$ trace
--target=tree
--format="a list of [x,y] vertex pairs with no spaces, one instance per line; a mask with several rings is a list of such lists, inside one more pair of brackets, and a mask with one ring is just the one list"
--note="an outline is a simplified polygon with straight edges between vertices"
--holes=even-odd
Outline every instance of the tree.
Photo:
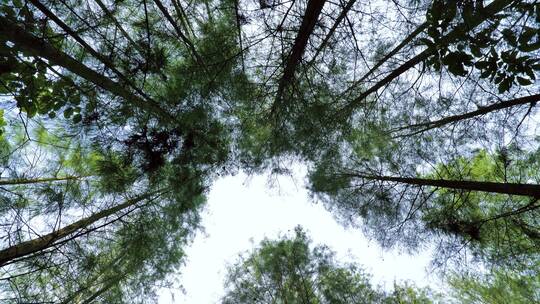
[[406,285],[402,286],[396,285],[394,291],[389,293],[372,286],[369,276],[359,266],[352,264],[341,264],[336,260],[335,255],[328,247],[320,245],[314,247],[311,241],[302,228],[296,227],[293,236],[283,236],[276,240],[265,239],[252,251],[240,257],[239,261],[230,267],[226,282],[226,295],[222,298],[222,303],[433,303],[431,292]]
[[528,273],[520,273],[513,271],[506,272],[494,270],[486,275],[455,274],[448,280],[452,289],[453,297],[461,303],[533,303],[540,301],[539,286],[540,282],[537,275]]
[[[171,273],[176,273],[184,258],[183,250],[199,227],[199,212],[205,201],[204,197],[213,177],[230,170],[230,123],[224,115],[230,107],[227,103],[242,93],[244,74],[237,70],[238,52],[234,10],[225,2],[212,4],[226,7],[212,12],[208,2],[186,7],[176,0],[172,6],[158,1],[143,1],[143,11],[137,1],[120,2],[96,1],[86,4],[79,1],[37,1],[9,1],[0,5],[0,95],[9,102],[3,111],[1,204],[0,219],[2,234],[0,253],[2,262],[0,292],[6,301],[103,303],[142,302],[154,300],[158,284],[167,284]],[[207,10],[212,19],[200,18],[199,8]]]
[[[539,8],[536,1],[395,1],[381,5],[387,13],[377,15],[367,4],[347,2],[334,6],[325,3],[318,21],[321,26],[310,31],[307,47],[296,43],[296,38],[307,34],[302,28],[312,16],[304,13],[311,3],[288,6],[281,11],[269,9],[264,15],[268,21],[261,31],[273,36],[271,51],[282,47],[286,54],[301,54],[305,64],[294,64],[293,78],[288,78],[289,94],[281,95],[280,87],[281,76],[290,75],[290,65],[269,53],[265,59],[253,58],[264,67],[256,76],[270,89],[278,87],[277,95],[289,101],[279,104],[264,93],[252,104],[247,104],[240,114],[244,135],[240,141],[244,159],[258,169],[267,168],[275,172],[286,170],[288,160],[301,160],[311,168],[311,191],[347,225],[361,224],[374,237],[389,246],[399,243],[413,250],[421,244],[434,243],[441,246],[436,260],[442,265],[451,257],[459,258],[464,251],[471,250],[477,259],[491,263],[513,265],[536,259],[538,223],[533,219],[537,212],[538,185],[535,171],[526,171],[526,167],[535,168],[538,142],[534,134],[534,112],[537,99],[538,48],[537,39]],[[494,160],[488,169],[471,177],[465,168],[472,168],[479,150],[486,150],[493,160],[500,151],[516,151],[509,160]],[[506,161],[511,162],[513,178],[507,179],[491,174],[496,168],[509,167]],[[496,231],[505,231],[506,246],[496,245]],[[526,162],[515,161],[520,153],[530,156]],[[510,243],[520,248],[513,252]]]
[[136,165],[125,162],[125,156],[113,150],[91,145],[83,146],[84,140],[67,130],[58,129],[50,123],[45,127],[29,120],[25,121],[6,119],[10,128],[5,128],[2,137],[3,144],[2,161],[2,204],[0,210],[2,237],[0,289],[5,301],[16,303],[20,301],[42,301],[71,302],[75,297],[81,300],[109,302],[143,301],[156,292],[156,282],[166,281],[169,273],[177,271],[184,258],[183,249],[198,228],[198,211],[203,205],[206,179],[199,170],[168,164],[154,172],[151,179]]
[[[533,0],[456,1],[444,0],[401,0],[372,2],[278,1],[260,0],[259,7],[233,0],[183,2],[179,0],[78,1],[74,0],[8,0],[0,6],[0,92],[4,107],[0,145],[2,167],[0,227],[6,236],[0,240],[2,254],[32,246],[22,255],[7,255],[4,289],[14,296],[22,295],[32,301],[122,301],[130,291],[140,302],[153,284],[173,272],[183,259],[182,248],[198,225],[198,213],[206,190],[216,176],[240,169],[285,172],[289,161],[301,160],[310,167],[312,192],[350,225],[363,218],[372,234],[389,246],[399,239],[411,249],[423,242],[442,241],[444,258],[470,248],[482,261],[507,266],[526,265],[537,258],[538,246],[538,182],[536,177],[538,141],[535,137],[535,108],[538,98],[540,4]],[[134,197],[150,198],[124,208],[116,208]],[[142,250],[144,244],[167,248],[167,252]],[[496,243],[495,232],[504,232],[504,245]],[[59,275],[63,272],[77,274],[76,280]],[[170,267],[148,269],[161,263]],[[103,265],[119,270],[117,276]],[[147,196],[159,192],[159,199]]]
[[[340,164],[335,158],[328,159],[311,174],[313,191],[349,225],[360,218],[370,235],[388,246],[399,244],[412,249],[426,242],[438,244],[439,254],[435,257],[440,266],[447,264],[448,260],[464,258],[464,250],[470,250],[476,260],[518,269],[525,269],[537,259],[538,243],[538,200],[533,193],[507,196],[515,184],[511,181],[537,181],[537,152],[524,156],[520,150],[505,150],[493,155],[481,149],[470,159],[460,158],[451,163],[439,164],[434,170],[419,177],[395,177],[372,175],[378,173],[362,173],[362,167],[353,162]],[[483,180],[500,181],[499,186],[492,182],[486,184]],[[486,189],[472,187],[486,185]],[[498,186],[505,191],[497,193]]]

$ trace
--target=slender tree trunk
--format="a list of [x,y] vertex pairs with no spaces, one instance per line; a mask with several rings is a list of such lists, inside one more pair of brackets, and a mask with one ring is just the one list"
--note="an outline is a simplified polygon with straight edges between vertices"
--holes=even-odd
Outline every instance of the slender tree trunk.
[[339,25],[347,15],[356,1],[357,0],[349,0],[349,1],[336,19],[333,25],[316,51],[311,60],[308,64],[309,65],[313,64],[313,63],[321,52],[323,51],[331,37],[332,37],[335,31]]
[[31,184],[42,183],[51,182],[64,181],[73,180],[77,180],[85,178],[90,176],[67,176],[65,177],[56,177],[48,178],[26,179],[0,179],[0,185],[12,185]]
[[540,185],[536,184],[501,183],[493,182],[467,181],[453,180],[416,178],[389,176],[366,175],[360,174],[351,174],[352,176],[368,180],[373,180],[385,182],[396,182],[411,185],[424,186],[428,186],[460,190],[475,191],[494,193],[513,195],[526,196],[537,198],[540,198]]
[[146,110],[161,118],[172,121],[176,120],[173,116],[153,102],[149,102],[134,94],[128,90],[121,84],[112,80],[89,68],[75,59],[41,39],[29,33],[6,17],[0,16],[0,39],[8,40],[12,42],[20,49],[25,51],[33,56],[46,59],[53,64],[64,68],[101,88],[125,99],[141,109]]
[[278,85],[278,89],[276,94],[276,98],[272,108],[272,112],[275,112],[281,103],[283,93],[286,87],[294,77],[295,70],[301,59],[310,36],[314,29],[316,23],[326,0],[309,0],[299,31],[296,37],[290,54],[287,59],[283,74]]
[[106,6],[101,0],[94,0],[105,14],[115,25],[122,34],[129,42],[132,46],[136,48],[138,52],[142,55],[145,55],[146,53],[139,44],[134,41],[114,16],[113,14]]
[[156,103],[156,102],[134,84],[131,80],[115,67],[113,63],[106,57],[95,50],[87,43],[56,15],[40,2],[37,0],[28,0],[46,16],[51,19],[60,27],[81,45],[87,51],[93,56],[101,62],[109,69],[115,73],[121,80],[127,84],[141,96],[149,102]]
[[417,36],[427,28],[428,23],[424,23],[419,26],[410,34],[398,45],[393,49],[373,66],[367,73],[358,80],[353,83],[350,87],[341,94],[342,95],[348,94],[352,89],[364,81],[386,62],[401,50],[408,44],[413,41],[416,36]]
[[209,22],[213,23],[214,21],[214,20],[213,16],[212,11],[208,2],[208,0],[203,0],[207,13],[208,19]]
[[[88,280],[84,287],[79,288],[78,290],[67,297],[60,303],[62,304],[68,304],[76,301],[74,300],[81,297],[80,296],[80,295],[91,288],[95,283],[103,274],[104,273],[97,273],[99,274],[93,276],[90,280]],[[125,250],[122,252],[110,262],[106,264],[108,265],[103,269],[111,270],[126,254]]]
[[190,23],[187,15],[181,4],[178,0],[172,0],[173,5],[175,8],[177,15],[184,27],[186,32],[186,36],[189,38],[190,36],[194,38],[195,38],[195,33]]
[[108,280],[110,281],[84,301],[80,303],[82,304],[87,304],[91,303],[98,297],[119,283],[119,280],[124,276],[122,275],[118,275]]
[[[436,51],[434,48],[428,48],[422,52],[395,69],[389,74],[369,88],[352,101],[341,110],[348,115],[356,107],[363,103],[365,98],[407,71],[418,64],[424,61]],[[441,45],[448,45],[454,42],[465,33],[473,29],[484,22],[486,20],[501,11],[516,0],[495,0],[479,12],[478,12],[473,16],[471,24],[461,24],[441,39]]]
[[242,67],[242,71],[245,71],[245,66],[243,50],[242,33],[241,28],[241,24],[239,12],[239,5],[238,0],[234,0],[234,6],[235,12],[236,22],[238,33],[238,39],[239,47],[241,51],[240,55]]
[[121,204],[111,208],[101,211],[90,216],[75,222],[60,229],[34,239],[22,242],[0,251],[0,266],[1,266],[14,259],[22,257],[41,251],[50,247],[54,246],[55,242],[70,235],[79,230],[86,228],[98,221],[130,207],[135,205],[140,202],[151,197],[158,192],[153,192],[128,200]]
[[162,3],[160,0],[154,0],[154,1],[156,5],[168,21],[171,24],[182,41],[189,49],[199,65],[203,67],[206,67],[202,58],[198,53],[193,44],[182,32],[178,25],[174,20]]
[[504,101],[480,108],[477,110],[462,114],[446,117],[438,120],[415,124],[399,128],[392,131],[392,132],[396,132],[408,129],[421,129],[402,136],[409,136],[418,134],[432,129],[441,127],[445,125],[480,116],[493,112],[520,105],[529,104],[533,105],[539,101],[540,101],[540,94],[536,94],[532,95]]

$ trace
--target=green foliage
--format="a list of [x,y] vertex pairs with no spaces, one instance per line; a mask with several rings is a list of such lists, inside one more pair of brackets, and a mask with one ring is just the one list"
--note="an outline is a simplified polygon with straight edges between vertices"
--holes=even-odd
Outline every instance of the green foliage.
[[[538,247],[538,223],[536,219],[539,214],[539,206],[536,199],[516,196],[512,197],[505,195],[443,189],[438,189],[434,200],[430,208],[423,212],[422,219],[429,228],[453,235],[458,235],[468,242],[474,254],[491,262],[523,267],[536,260]],[[440,166],[432,177],[445,179],[512,182],[519,182],[525,180],[538,180],[538,163],[537,152],[530,155],[522,155],[521,151],[503,150],[496,154],[491,154],[481,149],[471,159],[459,158],[454,163]]]
[[[535,264],[539,250],[537,199],[393,182],[380,176],[508,183],[540,183],[537,146],[529,119],[535,117],[534,99],[526,111],[523,104],[492,110],[491,102],[533,94],[537,85],[540,12],[538,1],[439,1],[400,0],[373,4],[357,0],[348,12],[336,3],[327,2],[313,32],[297,34],[306,22],[306,1],[280,2],[264,1],[254,10],[240,1],[162,1],[169,18],[156,5],[158,1],[106,1],[87,5],[77,0],[28,2],[8,0],[0,6],[1,22],[24,33],[25,40],[0,31],[0,98],[2,102],[0,149],[2,179],[15,181],[0,196],[0,246],[7,248],[112,207],[135,195],[159,194],[76,232],[33,256],[26,256],[6,268],[12,285],[0,286],[0,293],[33,302],[152,302],[157,282],[167,280],[183,261],[184,248],[199,225],[199,213],[213,178],[239,169],[285,171],[284,164],[298,159],[309,165],[311,192],[348,225],[360,225],[385,245],[400,243],[413,250],[423,243],[440,242],[441,260],[465,247],[480,261],[522,269]],[[391,294],[372,288],[367,275],[358,267],[333,262],[333,253],[323,246],[311,246],[309,238],[299,229],[295,237],[265,242],[230,271],[228,301],[253,302],[253,295],[281,297],[283,302],[338,303],[366,302],[401,303],[430,303],[431,293],[408,286],[396,286]],[[283,68],[293,52],[303,54],[290,77],[283,79]],[[444,118],[452,120],[447,127],[414,132],[422,127]],[[291,50],[296,40],[308,37],[305,49]],[[472,117],[463,112],[490,110]],[[493,154],[493,147],[507,147]],[[486,6],[499,8],[487,13]]]
[[435,294],[427,288],[417,288],[408,284],[405,284],[401,286],[397,284],[394,284],[394,290],[381,302],[390,304],[397,303],[425,304],[430,304],[435,302],[440,299],[440,296]]
[[71,118],[75,124],[81,121],[81,106],[82,99],[79,89],[71,78],[67,77],[51,77],[53,70],[42,59],[37,59],[30,61],[23,59],[17,54],[17,50],[7,46],[6,41],[0,41],[0,55],[2,55],[0,63],[2,67],[0,75],[0,93],[11,95],[17,102],[17,106],[26,113],[28,117],[33,117],[37,114],[42,115],[47,115],[51,118],[55,118],[58,112],[63,111],[63,116],[67,119]]
[[536,303],[540,301],[540,279],[537,274],[521,273],[510,271],[505,272],[499,270],[495,270],[485,275],[455,274],[449,278],[449,282],[452,292],[452,296],[460,303],[468,304],[479,303],[491,304],[506,303],[516,304],[527,303]]
[[[457,76],[466,77],[473,66],[477,69],[481,78],[487,78],[491,82],[497,85],[499,93],[508,92],[513,85],[526,86],[533,84],[536,79],[536,74],[540,69],[540,62],[536,55],[540,47],[540,29],[534,19],[538,18],[540,7],[533,2],[522,1],[511,8],[523,16],[514,23],[509,25],[504,19],[509,15],[498,14],[485,26],[474,32],[460,31],[456,44],[451,46],[445,35],[452,29],[464,28],[468,30],[482,13],[483,6],[479,6],[483,1],[448,1],[440,0],[434,1],[427,13],[428,31],[429,38],[421,38],[422,42],[437,54],[428,60],[428,64],[438,71],[442,66],[446,66],[450,73]],[[454,20],[458,17],[458,10],[462,19],[453,27]]]
[[372,286],[369,275],[364,272],[361,268],[353,264],[341,264],[336,261],[334,253],[326,246],[313,246],[311,240],[301,228],[297,226],[294,236],[284,236],[276,240],[265,239],[251,252],[247,256],[242,256],[236,264],[230,267],[226,283],[226,295],[222,298],[222,303],[253,303],[257,302],[272,303],[408,303],[433,303],[431,292],[427,290],[421,290],[409,285],[396,285],[393,292],[387,293]]

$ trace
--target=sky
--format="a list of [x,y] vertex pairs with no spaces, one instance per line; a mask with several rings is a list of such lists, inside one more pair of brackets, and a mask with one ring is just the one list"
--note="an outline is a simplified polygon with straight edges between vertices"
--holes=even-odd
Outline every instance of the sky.
[[364,267],[373,277],[373,283],[391,289],[394,281],[411,281],[420,287],[429,286],[436,287],[440,282],[437,277],[426,272],[430,259],[430,251],[413,256],[395,251],[383,251],[375,241],[368,241],[359,230],[345,228],[336,222],[332,215],[320,204],[314,203],[304,186],[302,178],[280,177],[269,184],[268,176],[259,175],[248,177],[244,173],[219,179],[214,184],[209,194],[208,204],[201,221],[206,231],[198,234],[193,243],[186,251],[188,257],[181,276],[176,279],[183,285],[184,293],[180,292],[179,288],[160,290],[159,304],[206,304],[217,303],[223,294],[223,288],[227,265],[236,262],[239,254],[256,246],[264,237],[275,238],[281,233],[290,233],[296,225],[301,225],[312,239],[314,244],[325,244],[335,251],[339,261],[348,262],[352,261]]

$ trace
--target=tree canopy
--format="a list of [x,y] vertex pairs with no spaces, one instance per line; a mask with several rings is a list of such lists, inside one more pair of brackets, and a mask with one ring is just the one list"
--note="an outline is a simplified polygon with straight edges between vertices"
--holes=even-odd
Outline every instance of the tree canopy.
[[323,245],[314,246],[304,230],[300,227],[296,227],[293,236],[283,236],[275,240],[265,239],[256,248],[240,257],[237,263],[230,266],[226,282],[226,293],[221,302],[225,304],[256,303],[394,303],[419,303],[428,304],[433,303],[438,296],[428,289],[422,289],[406,284],[396,284],[390,293],[370,283],[370,276],[359,266],[355,264],[342,264],[336,261],[335,253]]
[[[435,247],[434,266],[463,272],[463,260],[491,270],[489,277],[472,287],[470,277],[452,281],[475,292],[461,294],[468,301],[496,290],[520,299],[530,299],[540,259],[540,204],[538,115],[540,56],[540,3],[536,0],[430,0],[356,1],[118,0],[4,0],[0,6],[0,295],[6,302],[115,303],[153,302],[156,290],[178,272],[185,258],[184,250],[198,230],[207,192],[216,178],[237,172],[287,174],[292,162],[308,167],[309,191],[345,225],[357,227],[386,247],[399,246],[413,252],[429,246]],[[365,279],[363,274],[349,269],[335,278],[356,291]],[[514,287],[515,277],[530,278],[528,287]],[[509,272],[509,287],[505,290],[498,280]],[[318,291],[317,301],[330,301],[331,296]],[[317,283],[302,291],[309,294]],[[302,296],[293,292],[284,298]]]

